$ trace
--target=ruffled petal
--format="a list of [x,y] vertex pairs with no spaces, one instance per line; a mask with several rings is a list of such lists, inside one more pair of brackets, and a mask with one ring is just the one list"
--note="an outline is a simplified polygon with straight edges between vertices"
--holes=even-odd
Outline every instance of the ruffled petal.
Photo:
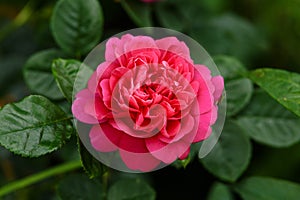
[[144,172],[148,172],[156,168],[160,163],[160,161],[150,154],[148,153],[134,153],[122,150],[120,150],[120,155],[123,161],[129,169],[134,170],[138,170]]
[[220,99],[222,95],[222,93],[224,89],[224,80],[222,76],[216,76],[212,78],[212,82],[214,85],[215,86],[215,90],[213,94],[215,101],[221,100]]
[[98,151],[103,152],[110,152],[115,151],[119,148],[117,146],[110,141],[104,133],[102,129],[99,125],[94,125],[90,131],[89,135],[91,144],[92,144],[93,148],[94,148]]
[[79,121],[90,124],[96,124],[98,123],[97,119],[93,110],[94,104],[94,97],[92,93],[87,89],[85,89],[76,94],[76,98],[72,105],[72,112],[73,114]]
[[177,55],[178,56],[182,57],[188,60],[190,60],[190,54],[189,49],[184,42],[179,41],[176,37],[167,37],[155,41],[156,44],[159,49],[164,50],[168,52],[172,52],[172,53]]
[[124,46],[134,38],[132,35],[128,34],[121,36],[121,39],[120,39],[116,37],[111,38],[107,41],[106,46],[105,57],[106,61],[111,62],[113,61],[125,53]]
[[150,153],[155,157],[163,162],[167,164],[169,164],[173,162],[182,155],[184,154],[190,145],[190,143],[186,143],[185,141],[181,141],[181,140],[177,142],[168,144],[164,143],[156,138],[157,137],[154,137],[146,139],[146,145]]

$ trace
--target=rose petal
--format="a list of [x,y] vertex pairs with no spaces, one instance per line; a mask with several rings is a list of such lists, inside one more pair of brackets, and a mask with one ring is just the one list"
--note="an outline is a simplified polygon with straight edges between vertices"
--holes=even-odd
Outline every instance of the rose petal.
[[118,149],[118,147],[110,141],[104,133],[102,129],[99,125],[94,125],[91,130],[89,134],[90,140],[90,141],[92,145],[97,151],[104,152],[109,152],[114,151]]
[[186,159],[190,152],[190,146],[183,155],[182,153],[182,155],[178,158],[181,160]]
[[[125,43],[124,44],[124,53],[130,52],[131,51],[135,51],[139,49],[152,48],[156,48],[157,50],[157,46],[153,38],[146,36],[135,36],[134,39],[131,40]],[[122,38],[121,41],[123,38],[122,36]]]
[[173,162],[179,157],[184,154],[190,145],[190,143],[186,143],[185,141],[180,141],[173,143],[168,144],[161,142],[157,137],[153,137],[145,140],[146,141],[146,145],[149,151],[153,156],[167,164],[169,164]]
[[90,114],[87,110],[86,112],[86,107],[93,107],[94,105],[93,101],[94,99],[93,94],[87,89],[85,89],[76,94],[76,98],[72,105],[72,112],[73,114],[79,121],[90,124],[97,124],[98,122],[95,115],[95,112],[91,113]]
[[190,54],[189,49],[184,42],[179,41],[176,37],[167,37],[155,41],[156,44],[159,49],[167,51],[172,52],[172,53],[184,58],[190,60]]
[[[102,124],[101,125],[102,130],[103,128],[104,133],[111,142],[119,147],[119,148],[124,150],[127,151],[135,153],[146,153],[148,152],[148,148],[147,150],[144,139],[140,138],[136,138],[126,134],[126,133],[115,128],[110,124],[108,123],[104,123]],[[110,120],[113,121],[109,123],[111,123],[115,120]]]
[[105,118],[111,118],[112,116],[111,112],[105,105],[103,101],[100,97],[99,95],[95,95],[95,103],[94,107],[95,113],[99,123],[101,123],[105,121]]
[[144,139],[140,138],[136,138],[126,134],[123,134],[120,141],[119,146],[122,149],[130,152],[137,153],[146,153],[148,152],[148,148],[147,150]]
[[109,61],[113,61],[125,53],[124,49],[124,45],[129,42],[134,38],[132,35],[128,34],[121,36],[121,39],[114,37],[109,39],[106,44],[105,57],[106,61],[111,62]]
[[143,172],[148,172],[156,168],[160,163],[160,161],[148,153],[134,153],[122,150],[120,150],[120,155],[122,159],[128,168],[132,170],[139,170]]
[[222,93],[224,89],[224,80],[222,76],[216,76],[212,78],[212,82],[214,85],[215,86],[215,90],[213,94],[215,101],[221,100],[220,99],[222,95]]
[[95,71],[90,78],[88,82],[88,89],[93,93],[95,93],[96,92],[98,80],[97,79],[97,71]]
[[212,120],[212,112],[208,112],[204,114],[201,114],[199,121],[199,123],[197,133],[195,137],[193,142],[197,142],[201,141],[205,139],[210,135],[211,131],[211,127],[210,127]]

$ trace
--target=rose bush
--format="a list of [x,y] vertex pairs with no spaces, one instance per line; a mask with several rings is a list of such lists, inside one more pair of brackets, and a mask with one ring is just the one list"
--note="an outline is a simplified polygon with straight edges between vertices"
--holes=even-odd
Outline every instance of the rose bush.
[[207,138],[211,132],[211,125],[215,122],[217,115],[217,102],[223,92],[223,80],[221,76],[212,77],[209,69],[205,66],[193,63],[187,46],[174,37],[168,37],[157,40],[147,36],[134,36],[127,34],[119,38],[112,38],[106,42],[105,62],[101,63],[88,82],[88,87],[78,93],[72,107],[73,115],[83,123],[94,124],[89,135],[92,146],[99,152],[109,152],[119,150],[120,155],[127,167],[134,170],[149,171],[153,169],[162,162],[168,164],[173,162],[178,158],[183,159],[188,156],[191,143],[198,142]]

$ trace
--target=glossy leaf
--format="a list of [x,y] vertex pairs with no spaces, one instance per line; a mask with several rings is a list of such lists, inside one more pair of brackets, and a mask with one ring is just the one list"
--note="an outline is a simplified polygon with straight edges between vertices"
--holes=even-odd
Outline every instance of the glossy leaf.
[[84,169],[90,178],[94,178],[100,176],[106,171],[106,167],[99,161],[96,159],[91,155],[80,141],[78,141],[79,150],[82,163]]
[[300,196],[300,185],[295,183],[284,180],[277,179],[268,177],[251,177],[244,180],[235,187],[235,189],[240,195],[244,200],[284,200],[282,199],[291,200],[298,200]]
[[234,200],[233,195],[232,195],[230,190],[229,187],[222,183],[218,182],[214,184],[213,184],[208,195],[208,196],[207,200]]
[[240,126],[250,137],[259,142],[268,145],[275,147],[286,147],[296,143],[300,141],[300,119],[295,116],[294,114],[287,110],[263,91],[256,91],[250,103],[241,114],[237,121]]
[[143,181],[139,179],[124,179],[118,181],[111,186],[108,192],[108,200],[128,200],[126,199],[135,200],[141,200],[139,199],[148,200],[154,200],[156,196],[155,192],[148,184]]
[[201,160],[205,168],[211,173],[221,179],[225,181],[233,182],[237,180],[241,174],[245,171],[249,163],[251,155],[251,144],[248,138],[244,134],[242,130],[235,124],[229,121],[225,125],[223,131],[219,140],[212,151],[205,157]]
[[56,84],[51,70],[51,64],[54,59],[67,57],[66,56],[66,55],[60,51],[58,50],[52,49],[48,49],[50,50],[45,50],[37,53],[31,56],[26,63],[24,67],[24,77],[27,84],[30,89],[33,93],[41,94],[49,98],[54,99],[61,99],[64,97],[63,96]]
[[227,116],[232,116],[236,114],[246,106],[249,102],[252,95],[253,89],[252,83],[249,79],[242,77],[248,70],[236,59],[231,57],[225,56],[218,56],[213,59],[225,80],[225,86],[227,101]]
[[289,72],[284,70],[264,68],[265,69],[259,69],[252,71],[249,75],[250,79],[253,81],[263,89],[282,105],[300,117],[300,74]]
[[120,1],[123,7],[129,16],[135,23],[137,25],[143,27],[143,26],[147,27],[148,26],[152,26],[151,9],[150,5],[149,5],[146,3],[141,2],[137,1],[126,0],[122,0]]
[[76,60],[68,60],[58,59],[53,62],[52,67],[52,71],[60,90],[62,92],[69,102],[72,102],[73,93],[73,89],[75,81],[80,70],[80,74],[86,74],[87,77],[90,77],[93,72],[90,68],[80,62]]
[[62,200],[77,200],[81,199],[88,200],[100,200],[104,199],[104,193],[100,181],[95,179],[92,180],[83,174],[75,174],[67,177],[62,180],[59,184],[57,188],[57,192],[59,196]]
[[80,55],[88,53],[91,49],[97,45],[102,34],[103,22],[102,10],[100,5],[97,0],[61,0],[56,4],[51,20],[51,27],[54,38],[59,46],[65,51],[73,55]]
[[42,96],[32,95],[19,102],[6,105],[0,111],[0,144],[11,151],[22,156],[37,157],[51,152],[56,150],[64,144],[67,139],[69,139],[74,130],[70,118],[58,107]]

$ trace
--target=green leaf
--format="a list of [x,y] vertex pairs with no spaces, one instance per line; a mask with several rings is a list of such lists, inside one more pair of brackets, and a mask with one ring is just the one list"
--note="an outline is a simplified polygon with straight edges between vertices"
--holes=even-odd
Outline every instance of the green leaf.
[[228,80],[232,80],[238,78],[240,78],[247,73],[247,69],[246,68],[240,61],[235,58],[230,56],[220,55],[218,56],[213,57],[213,59],[219,70],[224,79]]
[[92,180],[83,174],[75,174],[67,177],[60,182],[57,188],[57,192],[59,196],[62,200],[83,200],[81,199],[88,200],[100,200],[104,199],[104,194],[102,186],[99,180],[94,179]]
[[157,17],[157,19],[163,27],[185,32],[191,30],[189,29],[194,29],[193,27],[197,24],[202,24],[204,19],[208,18],[207,13],[203,8],[203,3],[202,1],[194,0],[173,0],[171,1],[162,1],[158,3],[157,4],[155,8],[155,13]]
[[222,183],[218,182],[216,182],[212,187],[209,192],[207,200],[234,200],[233,195],[232,195],[230,190],[229,187]]
[[52,71],[56,81],[60,89],[63,94],[67,99],[70,102],[72,102],[73,93],[73,89],[75,81],[78,76],[78,73],[82,74],[86,74],[87,77],[90,77],[93,72],[90,68],[80,62],[76,60],[68,60],[58,59],[53,62],[52,67]]
[[258,69],[254,71],[250,72],[249,77],[253,81],[263,89],[281,104],[288,109],[293,112],[300,117],[300,74],[290,72],[282,70],[276,69],[271,69],[266,68],[262,69]]
[[249,79],[245,78],[240,79],[228,81],[225,85],[227,102],[227,117],[232,116],[240,112],[249,102],[251,98],[253,91],[253,87],[252,83]]
[[108,192],[108,200],[141,200],[139,199],[148,200],[154,200],[156,196],[155,192],[148,184],[143,181],[139,179],[123,179],[125,180],[120,180],[113,184],[110,188]]
[[41,94],[49,98],[54,99],[61,99],[64,97],[63,96],[59,90],[52,74],[51,69],[51,64],[53,60],[59,58],[66,57],[66,55],[60,51],[58,50],[52,49],[48,49],[50,50],[45,50],[37,53],[31,56],[26,63],[24,67],[24,72],[23,70],[25,80],[28,86],[33,93]]
[[106,170],[106,167],[99,161],[92,156],[86,149],[80,140],[78,140],[78,146],[80,154],[82,164],[85,171],[88,175],[90,178],[94,178],[100,176],[104,174]]
[[37,157],[51,152],[61,147],[67,139],[69,139],[74,130],[70,118],[58,107],[44,97],[35,95],[33,95],[23,99],[22,101],[4,106],[0,111],[0,144],[11,151],[22,156]]
[[51,27],[54,38],[59,46],[65,51],[73,55],[80,55],[88,53],[91,49],[97,45],[102,34],[103,22],[102,10],[100,5],[97,0],[61,0],[56,4],[51,20]]
[[252,138],[256,141],[261,143],[275,147],[286,147],[294,144],[300,141],[300,119],[298,118],[292,113],[287,110],[268,95],[263,91],[262,90],[254,92],[253,98],[251,102],[245,109],[241,114],[240,118],[237,118],[237,122],[244,131]]
[[267,45],[265,40],[262,35],[257,28],[247,21],[239,16],[228,13],[203,21],[203,23],[197,23],[193,29],[191,29],[189,35],[199,42],[210,54],[215,55],[224,54],[236,57],[243,62],[248,62],[250,61],[261,52],[266,49]]
[[160,2],[155,8],[155,13],[157,16],[158,20],[164,27],[172,29],[179,31],[184,31],[182,30],[186,29],[187,24],[185,19],[181,16],[179,10],[178,5],[179,4],[172,1],[167,1],[169,2]]
[[240,183],[235,187],[235,189],[240,196],[245,200],[284,200],[282,199],[291,200],[298,200],[300,196],[300,185],[295,183],[283,180],[273,178],[265,177],[251,177],[246,179]]
[[251,155],[251,144],[248,138],[244,135],[242,130],[235,124],[233,122],[227,121],[225,125],[222,133],[218,142],[215,146],[213,150],[205,157],[201,160],[204,167],[211,173],[221,179],[225,181],[233,182],[237,180],[241,174],[245,171],[249,163]]
[[248,79],[243,77],[247,70],[239,61],[234,58],[226,56],[218,56],[213,59],[225,80],[225,86],[227,102],[227,116],[232,116],[240,112],[249,102],[251,98],[253,91],[253,87],[252,82]]
[[137,26],[144,27],[148,27],[152,26],[151,9],[151,8],[149,4],[137,1],[125,0],[120,0],[121,4],[131,19],[135,22]]

